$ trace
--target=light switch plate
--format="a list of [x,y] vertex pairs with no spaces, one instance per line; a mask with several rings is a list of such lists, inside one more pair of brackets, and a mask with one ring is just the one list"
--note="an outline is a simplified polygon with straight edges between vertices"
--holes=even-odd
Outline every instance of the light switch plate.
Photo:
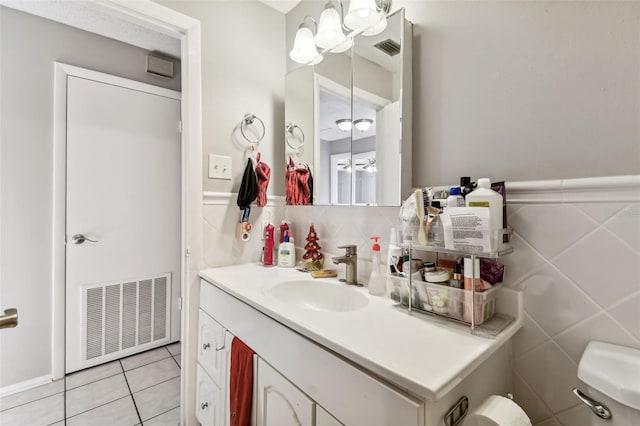
[[232,158],[229,156],[214,155],[210,154],[209,157],[209,178],[215,179],[232,180]]

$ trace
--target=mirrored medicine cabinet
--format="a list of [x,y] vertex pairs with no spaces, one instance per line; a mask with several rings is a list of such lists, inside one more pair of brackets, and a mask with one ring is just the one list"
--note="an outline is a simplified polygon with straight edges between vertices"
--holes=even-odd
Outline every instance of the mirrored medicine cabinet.
[[[404,8],[388,16],[388,27],[381,33],[374,36],[356,35],[352,48],[343,53],[325,52],[321,62],[312,66],[302,65],[287,74],[285,81],[285,151],[287,167],[287,204],[399,206],[411,191],[412,25],[404,16]],[[294,191],[296,173],[306,181],[310,178],[308,203],[290,196]]]

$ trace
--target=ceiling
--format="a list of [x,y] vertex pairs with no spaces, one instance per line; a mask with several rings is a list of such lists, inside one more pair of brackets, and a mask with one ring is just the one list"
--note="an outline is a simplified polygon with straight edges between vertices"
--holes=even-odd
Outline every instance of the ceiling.
[[263,3],[284,14],[286,14],[298,4],[302,0],[257,0]]
[[180,40],[175,38],[137,25],[131,22],[117,18],[108,13],[107,9],[103,12],[98,11],[94,5],[88,5],[83,1],[51,0],[25,1],[21,0],[0,0],[1,5],[75,27],[113,39],[137,46],[150,51],[159,53],[176,58],[180,58]]
[[319,103],[320,115],[319,131],[321,140],[331,141],[343,139],[352,136],[352,140],[356,140],[376,135],[376,108],[354,99],[353,112],[353,120],[364,118],[368,118],[374,120],[371,128],[364,132],[353,129],[352,134],[343,131],[338,128],[336,122],[337,120],[351,117],[351,105],[350,100],[322,89],[320,91]]

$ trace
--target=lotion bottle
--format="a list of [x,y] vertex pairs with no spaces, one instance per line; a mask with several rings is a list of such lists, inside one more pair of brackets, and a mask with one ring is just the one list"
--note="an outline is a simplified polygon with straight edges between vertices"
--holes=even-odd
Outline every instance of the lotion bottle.
[[485,207],[489,208],[491,237],[491,244],[495,251],[498,247],[497,243],[502,241],[502,234],[498,232],[502,230],[503,222],[503,197],[497,192],[491,189],[491,182],[489,178],[482,178],[477,180],[477,188],[466,196],[466,207]]
[[283,267],[295,267],[295,248],[294,244],[290,242],[289,231],[285,230],[283,242],[279,245],[278,250],[278,266]]

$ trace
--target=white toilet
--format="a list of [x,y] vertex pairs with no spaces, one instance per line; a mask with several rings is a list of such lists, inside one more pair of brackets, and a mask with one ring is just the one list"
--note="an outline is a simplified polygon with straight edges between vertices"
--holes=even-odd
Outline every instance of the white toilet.
[[[574,388],[573,393],[593,411],[589,423],[581,426],[640,426],[640,350],[600,342],[592,341],[587,346],[580,360],[577,377],[586,384],[586,392]],[[530,420],[521,408],[509,399],[494,395],[484,400],[482,404],[465,419],[464,426],[531,426]]]
[[[578,378],[587,385],[587,391],[583,393],[576,389],[573,390],[579,398],[594,411],[590,425],[597,426],[640,426],[640,350],[599,342],[593,341],[588,344],[581,358],[578,369]],[[612,416],[607,419],[606,411]]]

